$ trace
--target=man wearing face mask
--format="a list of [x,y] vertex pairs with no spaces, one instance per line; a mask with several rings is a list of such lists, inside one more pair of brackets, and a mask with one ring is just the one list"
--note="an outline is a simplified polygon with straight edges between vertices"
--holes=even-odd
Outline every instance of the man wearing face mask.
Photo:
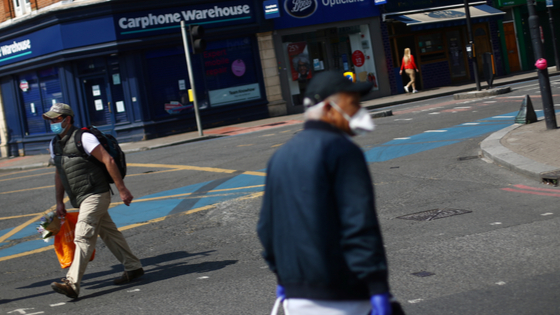
[[373,186],[363,152],[349,137],[372,131],[374,126],[370,116],[360,105],[360,97],[371,91],[371,82],[353,83],[337,72],[323,72],[313,78],[308,87],[304,104],[306,108],[304,129],[288,142],[278,149],[268,163],[264,198],[257,229],[259,238],[264,248],[263,257],[277,277],[277,302],[282,301],[286,313],[292,315],[364,315],[368,314],[391,315],[387,263],[380,229],[376,214]]
[[66,216],[66,208],[63,200],[65,191],[73,206],[80,209],[76,226],[74,242],[76,246],[74,257],[66,277],[62,279],[61,283],[53,282],[51,286],[53,290],[72,298],[77,298],[80,291],[80,283],[94,249],[98,234],[109,249],[124,266],[125,271],[121,277],[114,280],[114,284],[125,284],[145,273],[139,260],[131,251],[121,232],[117,228],[108,212],[111,197],[109,181],[101,167],[106,167],[118,190],[120,197],[125,205],[130,205],[133,197],[125,185],[117,166],[111,156],[100,144],[96,137],[88,132],[83,132],[81,139],[83,149],[89,157],[85,159],[77,146],[75,138],[78,130],[74,125],[74,113],[69,105],[61,103],[56,103],[43,115],[44,119],[50,121],[51,130],[57,135],[50,144],[50,152],[56,166],[55,179],[55,189],[58,217]]

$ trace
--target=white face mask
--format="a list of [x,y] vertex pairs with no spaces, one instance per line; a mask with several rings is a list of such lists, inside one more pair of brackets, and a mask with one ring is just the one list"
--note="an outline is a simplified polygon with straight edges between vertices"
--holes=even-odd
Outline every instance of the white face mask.
[[365,134],[374,130],[374,124],[369,113],[363,108],[361,108],[351,117],[346,113],[334,102],[330,101],[329,103],[340,113],[342,114],[345,119],[349,122],[349,127],[353,134],[357,135],[361,135]]

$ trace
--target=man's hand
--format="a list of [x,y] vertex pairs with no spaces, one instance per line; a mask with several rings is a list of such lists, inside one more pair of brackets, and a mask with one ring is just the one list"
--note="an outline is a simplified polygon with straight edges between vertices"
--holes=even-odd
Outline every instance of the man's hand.
[[277,285],[276,294],[277,298],[283,301],[286,299],[285,292],[284,288],[280,285]]
[[402,70],[400,70],[399,74],[402,75]]
[[119,191],[120,197],[123,202],[126,206],[129,206],[133,198],[133,197],[129,190],[125,187],[126,188],[121,188]]
[[385,293],[383,294],[379,294],[371,296],[370,301],[372,306],[372,310],[371,315],[391,315],[392,311],[391,307],[390,300],[391,295],[389,293]]
[[67,212],[65,208],[65,204],[63,203],[59,203],[61,204],[57,204],[56,213],[59,218],[64,217],[65,217]]

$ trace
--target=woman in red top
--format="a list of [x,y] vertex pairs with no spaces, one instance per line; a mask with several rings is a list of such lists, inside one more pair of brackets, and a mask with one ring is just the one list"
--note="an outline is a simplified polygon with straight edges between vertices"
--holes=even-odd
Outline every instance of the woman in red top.
[[409,92],[409,88],[411,84],[412,85],[413,93],[417,93],[418,91],[416,90],[415,83],[415,73],[419,71],[414,61],[414,57],[412,56],[409,48],[405,48],[404,52],[404,56],[402,61],[400,73],[402,76],[402,72],[403,68],[404,68],[410,79],[410,81],[404,88],[407,93]]

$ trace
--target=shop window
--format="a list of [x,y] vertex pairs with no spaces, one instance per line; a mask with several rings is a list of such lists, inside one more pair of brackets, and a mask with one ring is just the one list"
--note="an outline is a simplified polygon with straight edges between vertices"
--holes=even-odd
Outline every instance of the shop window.
[[188,90],[190,87],[185,56],[182,47],[175,47],[161,50],[150,51],[145,54],[147,66],[147,70],[149,86],[149,97],[151,114],[153,119],[168,117],[171,115],[182,114],[192,112],[192,106],[189,106]]
[[254,100],[261,99],[258,72],[254,60],[259,60],[258,56],[254,56],[254,47],[251,38],[246,37],[210,42],[202,57],[207,88],[210,106],[214,107],[227,105]]
[[288,75],[289,86],[293,104],[298,105],[303,104],[303,99],[308,82],[316,73],[327,70],[335,70],[343,72],[353,72],[356,76],[357,81],[361,82],[370,81],[374,83],[374,90],[378,90],[377,77],[372,44],[368,25],[356,25],[345,27],[321,29],[313,32],[283,36],[282,39],[285,58],[284,62],[289,70]]
[[24,108],[26,123],[26,135],[43,134],[50,132],[50,127],[48,123],[42,119],[42,114],[48,111],[53,104],[59,102],[64,102],[59,80],[57,68],[54,67],[41,70],[37,72],[31,72],[25,73],[19,76],[19,86]]
[[30,13],[31,11],[31,5],[30,0],[13,0],[14,8],[16,17],[22,16]]

